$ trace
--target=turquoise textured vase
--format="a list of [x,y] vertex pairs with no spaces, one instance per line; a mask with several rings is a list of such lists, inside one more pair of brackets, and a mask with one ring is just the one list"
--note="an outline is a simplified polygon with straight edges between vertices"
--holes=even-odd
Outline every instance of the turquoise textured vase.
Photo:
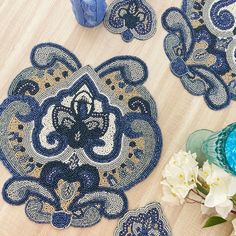
[[226,171],[236,176],[236,123],[232,123],[225,128],[218,132],[213,133],[212,131],[202,130],[197,131],[191,134],[187,142],[187,150],[193,152],[197,153],[199,159],[201,164],[204,162],[204,159],[222,168]]
[[232,174],[236,175],[236,123],[233,123],[222,130],[213,134],[206,140],[203,143],[202,149],[206,156],[209,161],[221,167],[228,172],[232,173]]

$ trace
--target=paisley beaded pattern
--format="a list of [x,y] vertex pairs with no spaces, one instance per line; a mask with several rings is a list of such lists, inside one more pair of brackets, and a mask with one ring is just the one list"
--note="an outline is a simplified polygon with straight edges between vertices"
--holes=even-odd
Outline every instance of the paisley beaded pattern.
[[112,58],[94,69],[89,66],[82,67],[77,58],[65,48],[52,43],[43,43],[33,48],[31,55],[32,66],[22,71],[13,81],[9,89],[7,97],[0,106],[0,158],[12,174],[11,178],[6,182],[3,188],[3,198],[9,203],[15,205],[26,204],[25,211],[29,219],[37,223],[50,223],[55,227],[61,229],[71,226],[78,227],[89,227],[99,222],[102,217],[113,219],[121,217],[128,209],[128,203],[124,191],[129,189],[147,177],[158,163],[162,147],[162,137],[160,129],[156,122],[157,116],[156,105],[152,97],[143,85],[148,75],[146,64],[136,57],[124,56]]
[[132,211],[128,211],[119,222],[119,223],[114,234],[114,236],[165,236],[170,236],[172,235],[171,230],[166,218],[163,213],[163,212],[159,203],[153,202],[155,203],[148,204],[146,207],[137,209],[137,210]]
[[167,55],[171,63],[170,66],[174,75],[178,77],[187,91],[192,94],[198,96],[203,96],[207,104],[211,109],[218,110],[224,108],[229,105],[231,100],[236,100],[236,23],[235,19],[236,13],[236,0],[183,0],[183,4],[182,9],[172,7],[165,12],[162,17],[162,22],[164,27],[168,32],[164,42],[164,47]]
[[155,34],[156,30],[156,15],[152,7],[144,0],[114,0],[108,8],[104,21],[105,26],[111,33],[121,34],[122,38],[125,42],[130,42],[135,38],[141,40],[146,40],[150,38]]

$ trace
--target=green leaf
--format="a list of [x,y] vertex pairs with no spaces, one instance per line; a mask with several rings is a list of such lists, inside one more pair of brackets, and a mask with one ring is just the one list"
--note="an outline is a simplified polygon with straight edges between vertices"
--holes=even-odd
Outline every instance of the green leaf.
[[233,204],[236,205],[236,193],[232,198]]
[[208,193],[208,190],[198,183],[197,184],[197,190],[198,190],[205,195],[208,195],[209,191]]
[[216,225],[221,224],[227,221],[227,220],[224,219],[218,216],[213,216],[209,218],[208,219],[203,227],[204,228],[211,227]]

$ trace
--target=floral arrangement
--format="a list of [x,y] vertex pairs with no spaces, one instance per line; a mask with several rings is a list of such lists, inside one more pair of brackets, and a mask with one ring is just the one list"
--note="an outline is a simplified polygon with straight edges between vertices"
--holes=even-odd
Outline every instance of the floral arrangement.
[[236,235],[236,212],[233,207],[236,207],[236,177],[227,172],[222,168],[210,163],[207,159],[203,164],[199,165],[197,155],[190,152],[180,151],[172,156],[169,162],[164,169],[163,174],[163,180],[161,183],[163,187],[163,201],[175,204],[182,204],[185,202],[196,203],[200,203],[202,213],[210,216],[203,227],[209,227],[229,221],[232,221],[235,230],[232,235]]

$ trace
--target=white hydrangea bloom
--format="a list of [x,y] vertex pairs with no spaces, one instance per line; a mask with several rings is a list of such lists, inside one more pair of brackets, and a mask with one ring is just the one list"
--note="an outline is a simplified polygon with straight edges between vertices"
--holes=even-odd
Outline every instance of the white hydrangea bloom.
[[196,154],[192,154],[189,152],[180,151],[172,156],[169,162],[166,166],[162,174],[164,179],[161,183],[163,186],[163,191],[164,195],[162,199],[167,202],[170,202],[176,204],[183,203],[185,198],[188,194],[190,190],[195,188],[197,180],[198,172],[198,164],[196,160]]
[[205,207],[210,208],[215,208],[216,211],[221,217],[226,218],[230,212],[233,208],[233,203],[230,199],[236,192],[236,178],[230,174],[224,171],[224,170],[213,164],[209,164],[209,162],[205,162],[203,166],[202,170],[199,171],[199,175],[204,179],[209,186],[210,190],[206,198],[204,203]]

